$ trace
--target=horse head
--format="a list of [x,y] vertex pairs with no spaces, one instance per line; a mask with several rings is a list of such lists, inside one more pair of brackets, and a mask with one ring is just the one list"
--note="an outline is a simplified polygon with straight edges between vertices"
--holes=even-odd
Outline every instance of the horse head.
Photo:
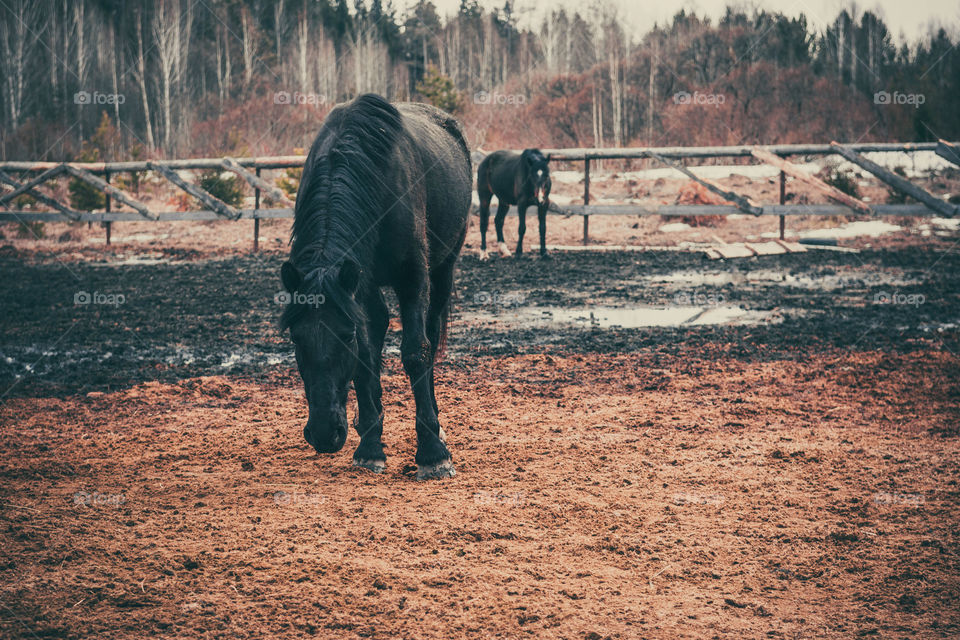
[[288,329],[295,348],[296,360],[308,400],[309,416],[303,433],[306,440],[319,453],[334,453],[342,448],[347,438],[346,404],[350,385],[358,366],[358,333],[363,330],[362,313],[354,298],[360,281],[360,270],[355,262],[348,260],[333,268],[303,273],[291,262],[285,262],[281,269],[281,278],[287,293],[287,304],[282,323]]

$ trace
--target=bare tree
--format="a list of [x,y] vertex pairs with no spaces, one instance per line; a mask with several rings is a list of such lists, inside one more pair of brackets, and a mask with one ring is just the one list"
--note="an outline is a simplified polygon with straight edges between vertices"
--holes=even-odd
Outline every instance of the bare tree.
[[339,95],[339,88],[340,66],[333,41],[326,36],[323,29],[316,29],[317,43],[313,48],[316,61],[315,67],[318,89],[327,100],[335,101]]
[[[173,120],[173,101],[179,97],[181,81],[186,69],[186,61],[184,57],[187,51],[184,41],[189,39],[189,32],[192,22],[192,10],[188,10],[187,14],[182,14],[179,0],[165,0],[155,5],[153,24],[154,47],[157,53],[158,71],[158,80],[160,87],[160,106],[162,117],[162,134],[164,150],[168,153],[173,153],[173,137],[175,126]],[[181,114],[184,109],[181,105]]]
[[273,9],[274,27],[276,46],[276,55],[277,63],[282,69],[283,63],[283,58],[281,52],[283,39],[284,27],[283,19],[285,0],[274,0]]
[[39,20],[39,5],[20,0],[16,0],[13,7],[6,7],[13,15],[13,21],[0,21],[0,44],[2,55],[0,62],[0,69],[3,73],[8,115],[11,129],[16,129],[20,124],[24,103],[24,89],[28,63],[31,58],[37,39],[36,32],[43,29]]
[[[86,18],[86,6],[84,2],[77,2],[73,4],[72,40],[75,46],[74,58],[76,62],[76,70],[75,74],[79,91],[87,91],[88,70],[89,71],[86,33],[87,29]],[[83,135],[83,117],[79,118],[81,138]],[[84,103],[77,101],[78,114],[80,114]]]
[[375,28],[371,26],[365,26],[356,30],[351,40],[351,59],[354,75],[354,90],[357,94],[368,92],[387,93],[387,78],[386,69],[389,63],[389,57],[386,48],[380,40]]
[[301,92],[306,92],[309,88],[309,76],[311,67],[308,64],[309,42],[310,27],[306,10],[300,12],[297,23],[296,40],[296,52],[298,81],[298,85]]
[[150,98],[148,94],[146,82],[146,61],[144,49],[144,42],[142,30],[142,17],[138,11],[135,19],[137,44],[136,63],[134,74],[140,88],[141,98],[144,113],[146,142],[151,150],[156,148],[151,118],[150,103]]
[[244,90],[248,89],[251,83],[253,76],[253,72],[254,60],[256,56],[255,51],[255,39],[253,31],[252,19],[246,6],[242,6],[240,15],[241,17],[241,29],[244,67],[243,86]]

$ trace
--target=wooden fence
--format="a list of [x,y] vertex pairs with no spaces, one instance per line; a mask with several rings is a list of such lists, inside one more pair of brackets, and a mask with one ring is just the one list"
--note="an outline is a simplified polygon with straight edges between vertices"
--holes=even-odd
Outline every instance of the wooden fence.
[[[956,166],[960,166],[960,151],[957,144],[941,140],[935,143],[899,143],[807,144],[746,146],[633,148],[605,149],[543,149],[552,162],[583,163],[584,182],[583,204],[559,206],[551,205],[551,213],[566,216],[578,215],[583,217],[583,244],[589,243],[589,218],[593,215],[651,215],[674,216],[725,215],[736,213],[780,216],[780,234],[783,239],[786,215],[820,215],[917,216],[938,215],[952,217],[960,213],[959,206],[931,193],[864,157],[863,153],[932,151]],[[254,252],[258,249],[260,219],[293,217],[293,204],[286,195],[261,176],[263,171],[303,167],[304,156],[280,156],[256,158],[220,158],[94,163],[0,162],[0,182],[5,190],[0,197],[0,222],[64,221],[102,222],[109,241],[113,221],[231,220],[250,219],[254,220]],[[688,205],[590,204],[590,168],[596,161],[646,159],[674,169],[732,204],[728,205]],[[792,156],[821,156],[840,155],[895,190],[916,200],[917,204],[887,205],[868,204],[831,186],[786,159]],[[698,175],[683,160],[721,158],[751,158],[779,169],[779,204],[758,203]],[[202,204],[203,209],[190,211],[155,211],[109,182],[116,174],[149,171],[167,180]],[[179,175],[180,170],[216,169],[233,172],[254,189],[254,208],[235,208]],[[46,183],[64,176],[84,182],[106,195],[104,211],[75,211],[40,188]],[[787,175],[817,189],[835,204],[812,205],[786,204],[786,179]],[[27,211],[10,209],[17,196],[27,194],[51,211]],[[261,201],[269,202],[274,208],[261,208]],[[114,209],[115,203],[125,206],[127,210]]]

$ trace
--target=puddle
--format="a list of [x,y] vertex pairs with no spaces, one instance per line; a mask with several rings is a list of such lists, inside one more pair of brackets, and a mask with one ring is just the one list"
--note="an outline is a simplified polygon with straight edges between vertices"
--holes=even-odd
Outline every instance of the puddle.
[[496,325],[501,330],[505,325],[519,327],[559,325],[571,325],[603,329],[612,328],[643,328],[739,324],[756,324],[766,321],[779,321],[779,316],[770,311],[752,311],[733,306],[637,306],[624,308],[597,306],[578,308],[544,307],[522,307],[505,310],[499,313],[477,312],[463,313],[460,318],[471,323]]
[[851,222],[836,228],[818,229],[809,230],[800,232],[799,237],[814,239],[844,239],[864,236],[874,238],[894,232],[903,230],[903,227],[879,220]]
[[727,285],[764,285],[794,287],[815,290],[832,290],[850,287],[860,288],[878,286],[892,286],[897,287],[918,285],[920,280],[889,272],[874,272],[862,271],[846,274],[794,275],[773,269],[742,272],[724,272],[706,273],[699,271],[680,271],[666,274],[643,277],[642,285],[661,284],[690,286],[721,287]]
[[90,262],[85,265],[93,268],[97,268],[127,266],[144,266],[188,264],[186,263],[199,264],[205,262],[209,262],[209,260],[199,260],[189,261],[181,259],[175,259],[155,252],[146,254],[120,254],[110,257],[106,257],[96,262]]
[[230,371],[236,368],[264,368],[282,364],[293,365],[295,360],[292,350],[271,352],[251,349],[243,347],[223,352],[207,352],[180,347],[176,348],[164,347],[137,350],[135,354],[117,357],[113,352],[90,349],[53,350],[34,345],[19,349],[10,349],[6,352],[0,352],[0,363],[16,380],[28,375],[43,376],[60,372],[64,369],[102,365],[112,360],[118,366],[128,362],[149,363],[161,362],[170,367],[195,366],[215,371]]

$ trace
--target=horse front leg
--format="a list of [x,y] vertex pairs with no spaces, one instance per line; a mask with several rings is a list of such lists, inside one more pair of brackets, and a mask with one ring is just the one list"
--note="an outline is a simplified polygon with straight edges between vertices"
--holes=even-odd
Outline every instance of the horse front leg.
[[521,257],[523,253],[523,243],[526,227],[526,212],[531,203],[526,201],[522,200],[517,204],[519,221],[518,230],[518,241],[516,249],[516,256]]
[[488,257],[486,246],[486,237],[489,221],[489,214],[490,200],[481,198],[480,202],[479,217],[479,225],[481,236],[481,244],[480,259],[485,261]]
[[501,256],[506,257],[510,257],[510,252],[505,243],[503,231],[504,220],[509,210],[509,204],[501,202],[498,202],[498,207],[495,219],[495,225],[497,236],[498,246],[498,250]]
[[381,374],[382,354],[383,344],[389,321],[389,312],[380,290],[376,290],[369,297],[365,305],[367,319],[366,334],[360,344],[358,355],[361,360],[355,380],[355,386],[358,405],[358,414],[356,428],[361,440],[353,456],[353,465],[379,473],[384,470],[386,458],[383,449],[382,439],[383,421]]
[[545,238],[546,234],[546,219],[548,204],[546,203],[540,203],[537,210],[538,216],[540,243],[540,256],[544,258],[548,257]]
[[416,406],[416,420],[417,450],[415,460],[418,467],[417,479],[452,477],[455,473],[450,453],[444,442],[431,389],[434,349],[427,335],[427,312],[429,293],[425,281],[421,286],[402,292],[398,291],[403,329],[403,336],[401,344],[401,357],[404,368],[410,380]]

